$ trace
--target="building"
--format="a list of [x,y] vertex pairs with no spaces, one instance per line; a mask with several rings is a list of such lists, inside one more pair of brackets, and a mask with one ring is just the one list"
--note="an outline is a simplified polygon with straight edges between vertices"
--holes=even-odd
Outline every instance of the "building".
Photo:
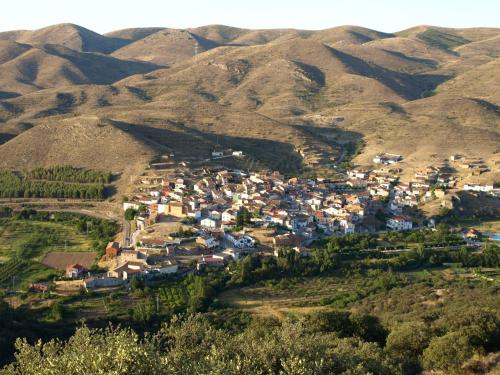
[[103,276],[105,277],[91,277],[84,280],[84,287],[87,289],[93,289],[102,288],[113,287],[118,286],[123,284],[123,279],[111,277]]
[[384,153],[382,154],[378,154],[373,158],[373,162],[377,164],[382,164],[387,165],[396,163],[402,160],[402,155]]
[[410,230],[413,228],[413,224],[411,220],[410,219],[403,216],[394,216],[396,217],[389,218],[387,221],[386,226],[390,229],[399,231]]
[[235,221],[237,216],[237,215],[236,211],[232,209],[227,209],[229,210],[225,210],[222,214],[222,216],[221,218],[223,222],[228,222]]
[[493,185],[488,185],[470,184],[465,184],[463,188],[463,190],[467,191],[484,192],[489,192],[493,191],[494,187]]
[[140,275],[144,271],[146,263],[145,261],[128,261],[115,268],[108,272],[108,277],[115,278],[120,278],[124,280],[130,279],[135,275]]
[[168,214],[177,217],[186,217],[187,215],[187,209],[183,204],[182,202],[170,202],[167,207],[167,209],[164,214]]
[[251,237],[247,235],[242,234],[230,233],[226,233],[225,238],[232,243],[235,247],[240,249],[245,248],[250,248],[255,246],[255,240]]
[[74,264],[69,266],[68,266],[65,273],[66,277],[74,279],[81,278],[88,270],[81,265],[79,264]]
[[31,283],[29,289],[31,290],[29,291],[44,293],[49,291],[49,288],[48,283]]
[[211,218],[204,218],[206,219],[202,219],[200,223],[202,227],[211,228],[216,228],[218,223],[217,221]]
[[201,258],[203,259],[198,260],[197,265],[197,271],[202,270],[208,267],[213,268],[223,268],[225,265],[225,259],[224,259],[220,257],[205,257],[205,256]]
[[116,258],[120,253],[121,250],[120,246],[118,242],[109,242],[106,248],[105,252],[108,259]]
[[196,238],[196,243],[208,249],[211,249],[216,247],[219,246],[219,242],[216,238],[212,236],[204,235],[205,236],[200,236]]
[[150,271],[157,272],[161,274],[170,274],[177,273],[179,267],[178,266],[177,262],[176,262],[169,259],[159,262],[155,263],[152,267],[151,265]]

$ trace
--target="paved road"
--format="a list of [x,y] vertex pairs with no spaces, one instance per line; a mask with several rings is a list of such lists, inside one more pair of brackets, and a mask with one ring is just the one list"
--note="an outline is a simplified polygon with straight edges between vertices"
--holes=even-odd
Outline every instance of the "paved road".
[[131,225],[129,221],[124,219],[123,222],[123,246],[124,248],[128,248],[130,246],[131,240]]

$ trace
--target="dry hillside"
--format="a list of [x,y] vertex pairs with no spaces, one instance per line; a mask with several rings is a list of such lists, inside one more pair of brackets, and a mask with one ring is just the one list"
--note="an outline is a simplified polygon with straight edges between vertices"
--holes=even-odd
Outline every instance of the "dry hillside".
[[367,165],[376,152],[394,152],[404,155],[403,166],[410,170],[424,165],[440,163],[454,152],[484,160],[492,170],[484,178],[497,180],[500,124],[500,28],[455,29],[421,26],[391,34],[354,26],[344,26],[318,31],[286,29],[252,30],[216,25],[181,30],[156,27],[119,30],[102,36],[77,25],[63,24],[32,31],[23,30],[0,33],[0,163],[2,167],[20,168],[61,163],[69,163],[127,173],[145,166],[155,156],[172,152],[185,159],[206,159],[214,147],[241,149],[248,155],[244,167],[272,167],[295,173],[306,168],[329,168],[352,157],[356,145],[365,144],[353,162]]

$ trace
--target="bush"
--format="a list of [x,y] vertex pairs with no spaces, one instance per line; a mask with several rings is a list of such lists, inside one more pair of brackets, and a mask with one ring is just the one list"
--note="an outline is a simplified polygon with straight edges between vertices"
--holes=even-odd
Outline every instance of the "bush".
[[419,373],[421,365],[421,356],[424,350],[428,346],[431,336],[430,329],[422,322],[408,322],[395,327],[390,333],[387,338],[386,349],[389,354],[397,361],[402,363],[405,373],[411,374],[415,374]]
[[134,220],[138,212],[135,209],[131,208],[127,208],[125,211],[124,215],[125,219],[131,221],[129,220]]
[[469,342],[469,338],[461,332],[451,332],[443,336],[432,339],[427,349],[424,350],[423,359],[424,368],[428,370],[434,370],[451,371],[459,369],[461,365],[473,355],[474,351]]

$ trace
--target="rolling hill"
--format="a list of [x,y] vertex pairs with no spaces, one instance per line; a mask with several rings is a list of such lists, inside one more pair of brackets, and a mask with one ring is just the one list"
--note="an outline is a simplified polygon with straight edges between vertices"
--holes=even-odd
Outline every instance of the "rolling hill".
[[[204,159],[216,145],[241,149],[248,155],[245,167],[267,167],[295,173],[305,169],[331,169],[332,165],[349,160],[356,145],[365,144],[353,162],[367,165],[376,152],[396,152],[405,156],[404,167],[410,170],[424,165],[440,163],[452,153],[459,153],[488,162],[499,152],[500,98],[498,93],[500,70],[500,29],[487,28],[461,29],[421,26],[391,34],[354,26],[342,26],[319,31],[286,29],[252,30],[219,25],[212,25],[184,30],[157,27],[124,29],[101,35],[76,25],[61,24],[34,31],[21,30],[0,33],[0,158],[2,167],[18,168],[54,164],[66,160],[81,166],[110,168],[115,171],[139,170],[150,160],[166,152],[174,152],[179,158]],[[498,181],[497,166],[491,162],[491,172],[485,178]]]

